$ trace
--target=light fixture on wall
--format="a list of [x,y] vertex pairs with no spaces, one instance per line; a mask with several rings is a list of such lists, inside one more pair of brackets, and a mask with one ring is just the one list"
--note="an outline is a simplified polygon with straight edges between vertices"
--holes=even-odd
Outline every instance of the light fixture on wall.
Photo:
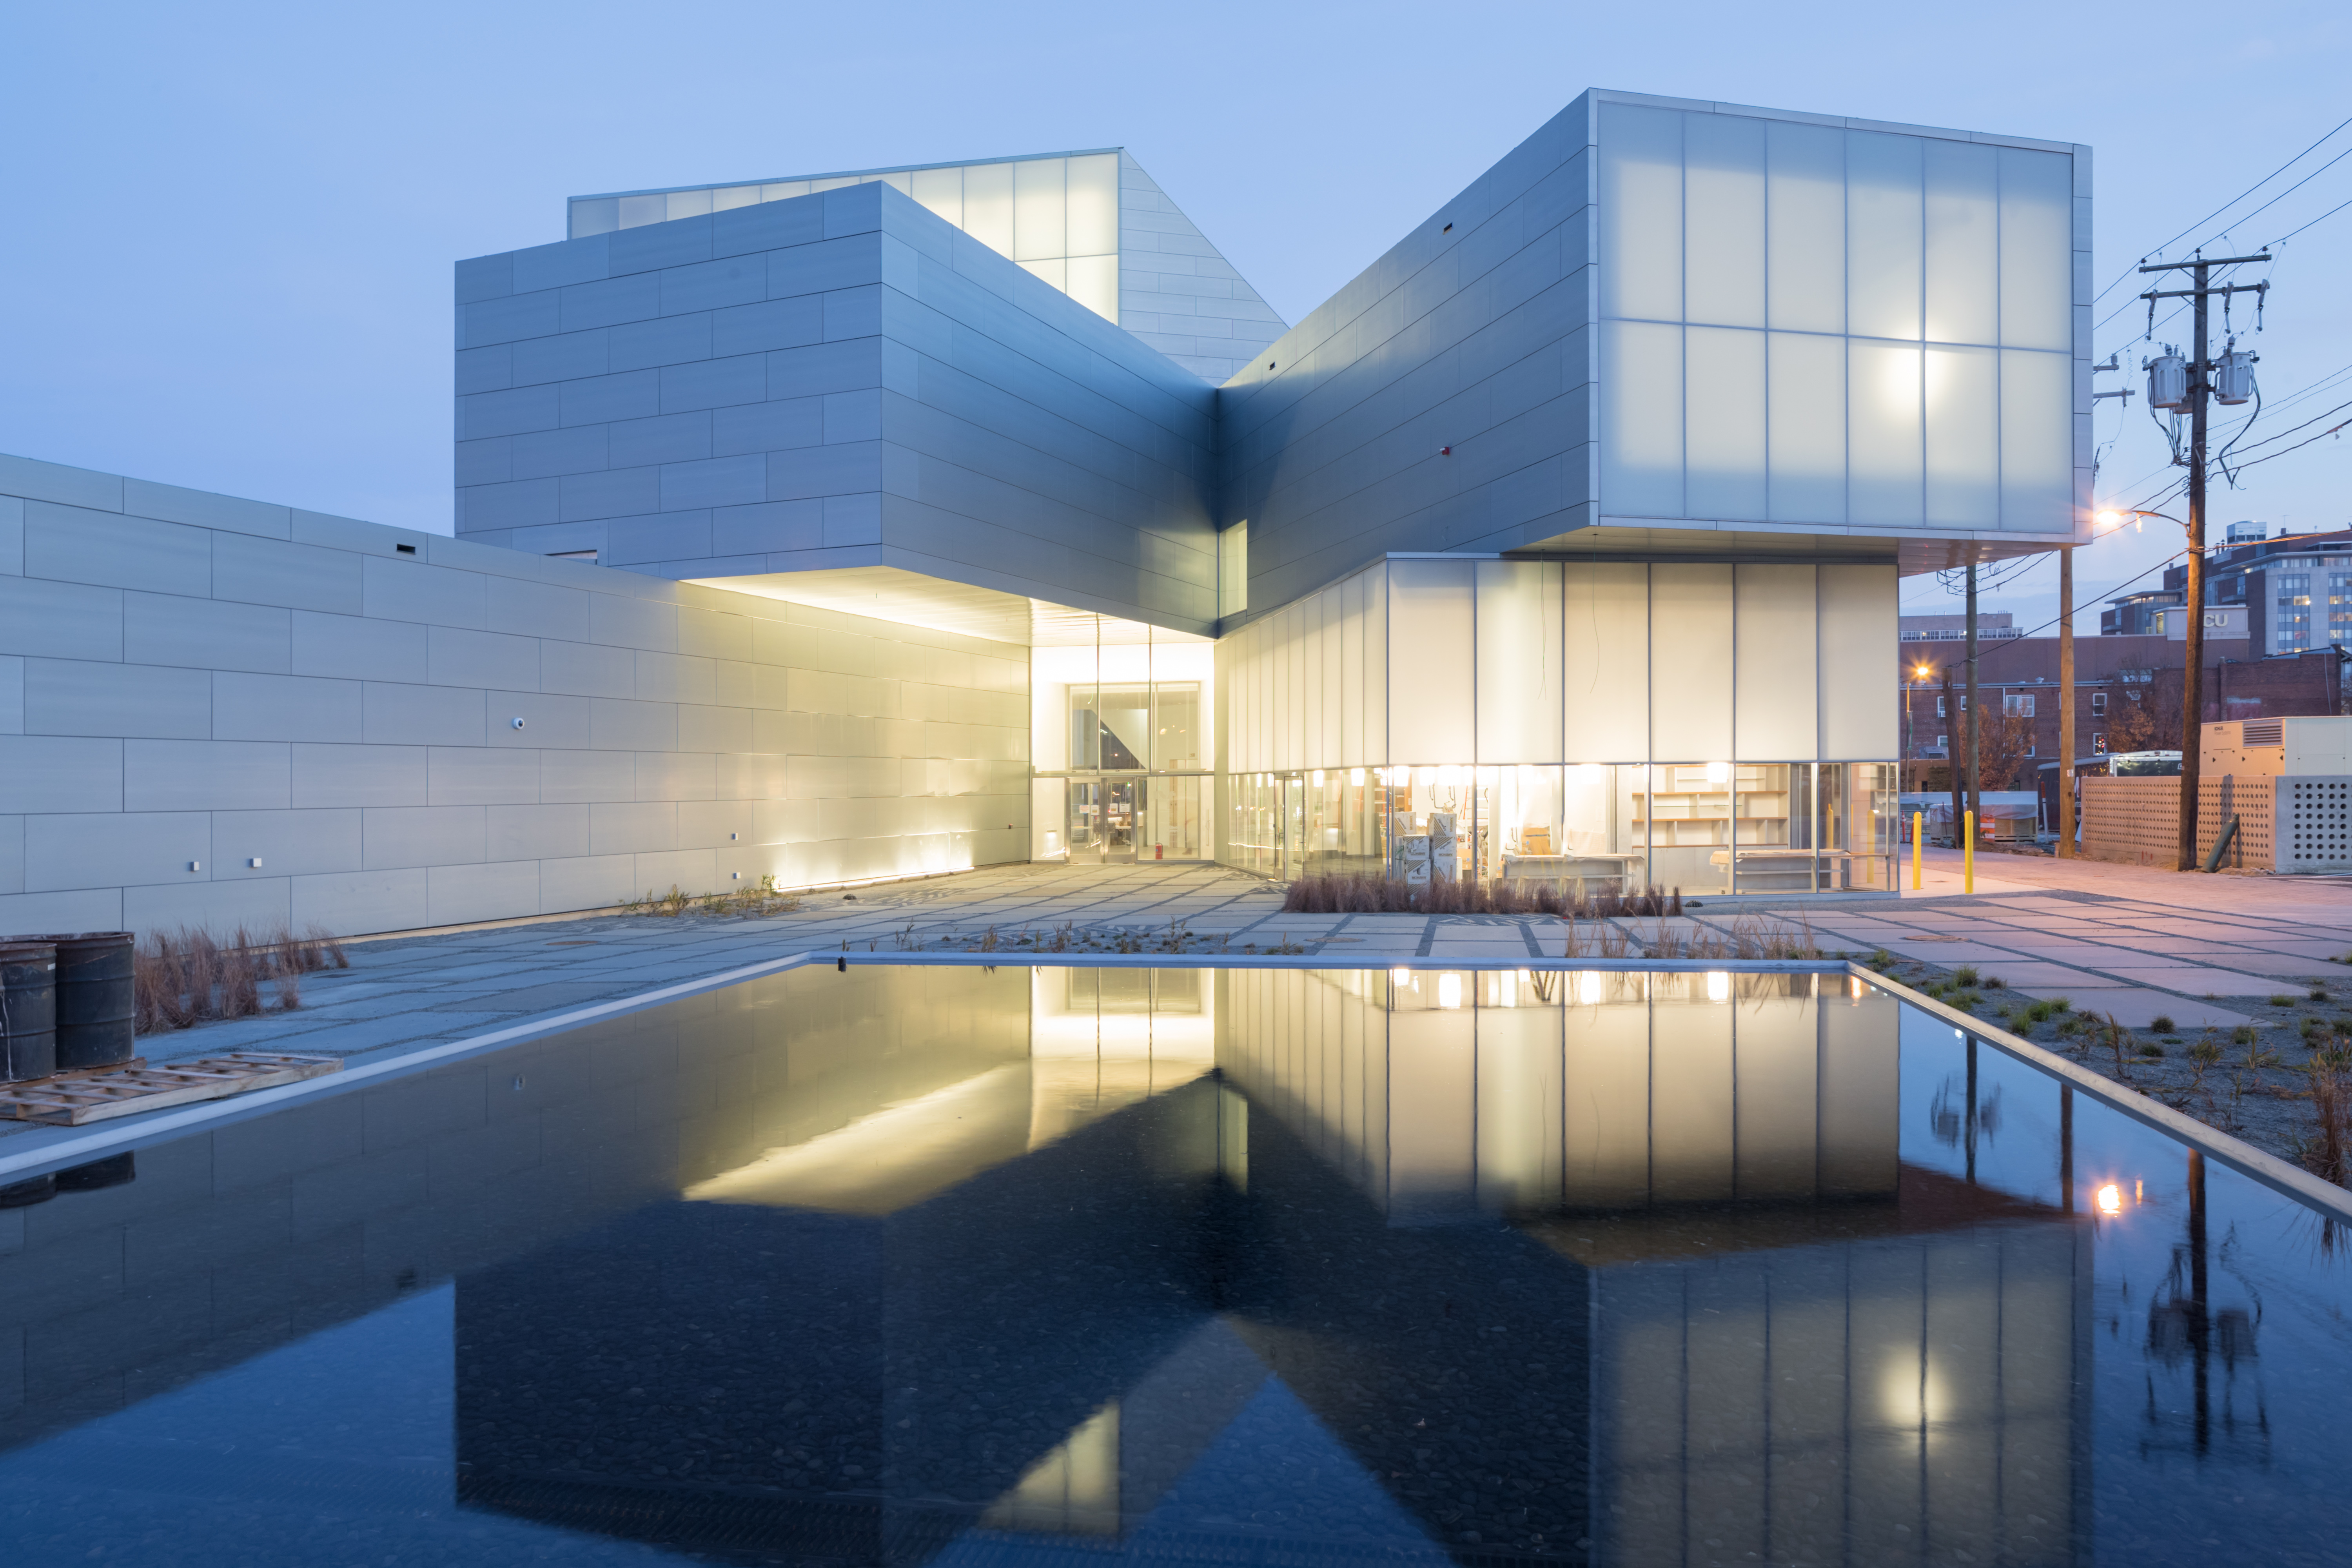
[[510,725],[512,729],[520,731],[525,728],[525,720],[521,717],[518,716],[511,719]]

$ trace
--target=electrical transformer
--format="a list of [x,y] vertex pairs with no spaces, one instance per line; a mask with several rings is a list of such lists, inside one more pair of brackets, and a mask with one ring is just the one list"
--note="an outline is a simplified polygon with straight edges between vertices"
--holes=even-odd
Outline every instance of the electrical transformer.
[[2252,352],[2233,350],[2220,356],[2214,364],[2214,394],[2217,403],[2228,405],[2242,405],[2253,398],[2255,388],[2254,365],[2259,356]]
[[2148,399],[2152,408],[2175,412],[2185,410],[2189,406],[2188,369],[2185,360],[2177,353],[2168,353],[2143,362],[2147,374]]

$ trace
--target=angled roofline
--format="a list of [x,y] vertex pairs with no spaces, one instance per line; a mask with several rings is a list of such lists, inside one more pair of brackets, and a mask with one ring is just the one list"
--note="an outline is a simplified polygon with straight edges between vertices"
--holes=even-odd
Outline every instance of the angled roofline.
[[1585,94],[1595,102],[1612,102],[1751,117],[1862,131],[1870,131],[2064,153],[2088,153],[2089,145],[2019,136],[1777,109],[1720,100],[1692,100],[1593,87]]
[[671,186],[572,195],[566,201],[593,200],[626,196],[673,194],[698,190],[824,179],[855,178],[863,176],[1082,156],[1124,153],[1123,145],[1058,152],[1035,153],[1009,156],[960,159],[905,165],[891,165],[826,173],[782,174],[747,179],[690,183]]

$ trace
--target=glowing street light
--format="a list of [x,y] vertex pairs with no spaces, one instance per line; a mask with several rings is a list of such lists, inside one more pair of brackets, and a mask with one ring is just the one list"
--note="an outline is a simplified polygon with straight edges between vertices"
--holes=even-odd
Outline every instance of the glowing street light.
[[2099,528],[2112,532],[2128,522],[2137,531],[2144,531],[2145,520],[2152,517],[2173,522],[2186,530],[2187,524],[2180,520],[2162,512],[2146,509],[2106,509],[2096,513],[2094,520]]
[[2095,1205],[2102,1214],[2112,1216],[2119,1214],[2122,1206],[2122,1194],[2118,1184],[2110,1183],[2098,1188],[2095,1196]]

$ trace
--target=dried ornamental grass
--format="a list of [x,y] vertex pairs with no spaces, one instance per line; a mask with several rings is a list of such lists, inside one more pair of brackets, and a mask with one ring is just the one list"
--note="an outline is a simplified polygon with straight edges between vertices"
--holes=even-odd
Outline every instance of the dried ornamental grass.
[[299,1007],[299,976],[309,972],[350,967],[341,941],[315,928],[299,936],[283,925],[257,940],[241,926],[226,944],[202,928],[152,931],[133,947],[134,1032],[144,1035],[187,1028],[206,1021],[257,1016],[271,1003],[279,1011]]
[[1650,889],[1635,894],[1589,893],[1582,883],[1451,880],[1415,884],[1363,873],[1309,874],[1286,886],[1282,912],[1549,915],[1577,920],[1681,914],[1680,889]]

